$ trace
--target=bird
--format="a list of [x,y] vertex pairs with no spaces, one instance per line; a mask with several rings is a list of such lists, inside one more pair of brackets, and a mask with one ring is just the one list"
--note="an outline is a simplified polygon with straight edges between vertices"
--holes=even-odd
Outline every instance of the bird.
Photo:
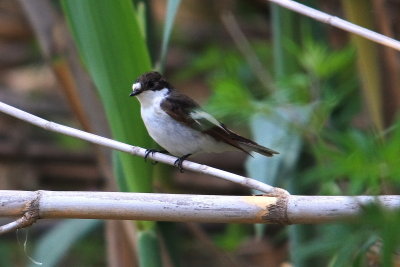
[[250,152],[256,152],[267,157],[271,157],[279,152],[263,146],[234,132],[227,127],[201,108],[193,99],[181,93],[170,84],[159,72],[153,71],[142,74],[132,85],[132,91],[128,96],[135,96],[140,103],[141,109],[141,117],[149,134],[164,150],[160,150],[150,149],[146,150],[145,160],[150,153],[159,152],[166,152],[179,158],[173,163],[183,172],[182,164],[188,157],[198,153],[215,153],[238,150],[250,155]]

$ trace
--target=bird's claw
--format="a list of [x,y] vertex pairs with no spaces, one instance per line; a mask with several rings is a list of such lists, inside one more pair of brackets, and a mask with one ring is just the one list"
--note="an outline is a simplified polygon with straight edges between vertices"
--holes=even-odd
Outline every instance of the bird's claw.
[[147,149],[145,152],[144,160],[147,161],[148,156],[151,154],[152,155],[154,155],[155,152],[158,152],[158,150],[154,149]]
[[[147,149],[145,152],[144,161],[145,159],[145,162],[150,154],[151,154],[153,157],[154,153],[158,152],[156,153],[168,153],[168,151],[164,150],[151,149]],[[154,165],[158,163],[157,161],[153,161],[152,164]]]
[[186,154],[188,155],[185,155],[181,157],[180,157],[174,162],[174,166],[178,167],[180,172],[182,173],[184,172],[182,164],[191,154]]

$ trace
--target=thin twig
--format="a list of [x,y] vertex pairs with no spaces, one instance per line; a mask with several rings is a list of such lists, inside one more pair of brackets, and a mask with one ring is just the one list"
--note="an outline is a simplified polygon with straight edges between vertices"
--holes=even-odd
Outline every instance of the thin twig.
[[[400,63],[397,56],[396,51],[393,50],[387,47],[383,47],[382,54],[383,58],[382,63],[384,68],[384,72],[388,75],[385,75],[385,85],[381,88],[384,90],[383,95],[385,99],[390,99],[390,101],[385,101],[384,107],[385,124],[392,124],[396,118],[396,114],[400,107],[400,90],[398,90],[398,86],[400,83],[400,78],[398,74],[400,73]],[[376,15],[376,22],[381,32],[385,35],[389,37],[394,36],[394,35],[391,23],[391,17],[387,15],[389,11],[384,0],[373,0],[372,2],[374,11]]]
[[370,40],[392,48],[400,51],[400,41],[394,39],[362,27],[339,18],[309,7],[291,0],[267,0],[276,4],[296,12],[312,18],[319,21],[352,33],[363,37]]
[[3,234],[14,231],[18,229],[24,228],[25,227],[31,224],[27,224],[27,222],[24,216],[20,218],[5,225],[1,226],[0,227],[0,235]]
[[[11,106],[4,103],[0,102],[0,111],[7,114],[47,130],[75,137],[93,143],[142,157],[145,157],[146,153],[146,149],[139,147],[130,145],[73,128],[49,121],[36,116]],[[240,184],[249,188],[257,190],[271,195],[290,194],[285,190],[271,186],[250,178],[238,175],[225,171],[189,161],[185,160],[182,165],[184,169],[206,174]],[[160,153],[151,153],[147,156],[153,160],[171,165],[174,165],[177,158],[175,157]]]
[[[40,212],[39,208],[39,204],[41,195],[41,191],[37,191],[32,199],[25,199],[25,203],[26,203],[22,209],[22,213],[23,211],[22,217],[18,218],[18,219],[0,227],[0,234],[2,234],[13,231],[30,226],[34,223],[40,218],[39,213]],[[2,206],[7,205],[6,203],[3,203]]]
[[276,89],[272,78],[270,74],[260,61],[259,58],[253,50],[249,42],[244,34],[241,30],[233,14],[231,13],[224,13],[221,17],[223,23],[228,32],[234,41],[239,50],[243,54],[256,77],[263,86],[270,92],[275,91]]

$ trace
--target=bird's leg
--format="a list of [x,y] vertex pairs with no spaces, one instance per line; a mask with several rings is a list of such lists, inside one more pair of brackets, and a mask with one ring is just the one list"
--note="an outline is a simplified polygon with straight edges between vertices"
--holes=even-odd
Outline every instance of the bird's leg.
[[[146,161],[148,157],[151,154],[152,155],[157,152],[162,153],[168,153],[168,151],[164,150],[151,149],[147,149],[145,152],[145,155],[144,160]],[[151,163],[154,165],[158,163],[159,162],[155,161]]]
[[188,154],[183,156],[178,158],[174,163],[175,166],[178,167],[180,172],[183,173],[183,169],[182,165],[183,161],[187,159],[188,157],[192,155],[193,154]]

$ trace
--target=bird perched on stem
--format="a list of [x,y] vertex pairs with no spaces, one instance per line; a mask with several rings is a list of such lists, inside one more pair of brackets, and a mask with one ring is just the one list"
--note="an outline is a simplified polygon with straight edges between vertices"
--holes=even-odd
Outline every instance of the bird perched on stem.
[[[185,159],[194,154],[202,152],[222,152],[226,151],[239,150],[249,154],[254,151],[265,156],[270,157],[279,153],[273,150],[260,145],[253,141],[236,134],[209,114],[202,110],[196,102],[187,96],[180,93],[165,80],[159,72],[149,72],[140,76],[133,85],[130,96],[136,96],[141,105],[141,116],[149,134],[158,144],[171,154],[178,157],[174,164],[183,172],[182,164]],[[158,150],[149,149],[146,153],[146,159],[149,154]]]

